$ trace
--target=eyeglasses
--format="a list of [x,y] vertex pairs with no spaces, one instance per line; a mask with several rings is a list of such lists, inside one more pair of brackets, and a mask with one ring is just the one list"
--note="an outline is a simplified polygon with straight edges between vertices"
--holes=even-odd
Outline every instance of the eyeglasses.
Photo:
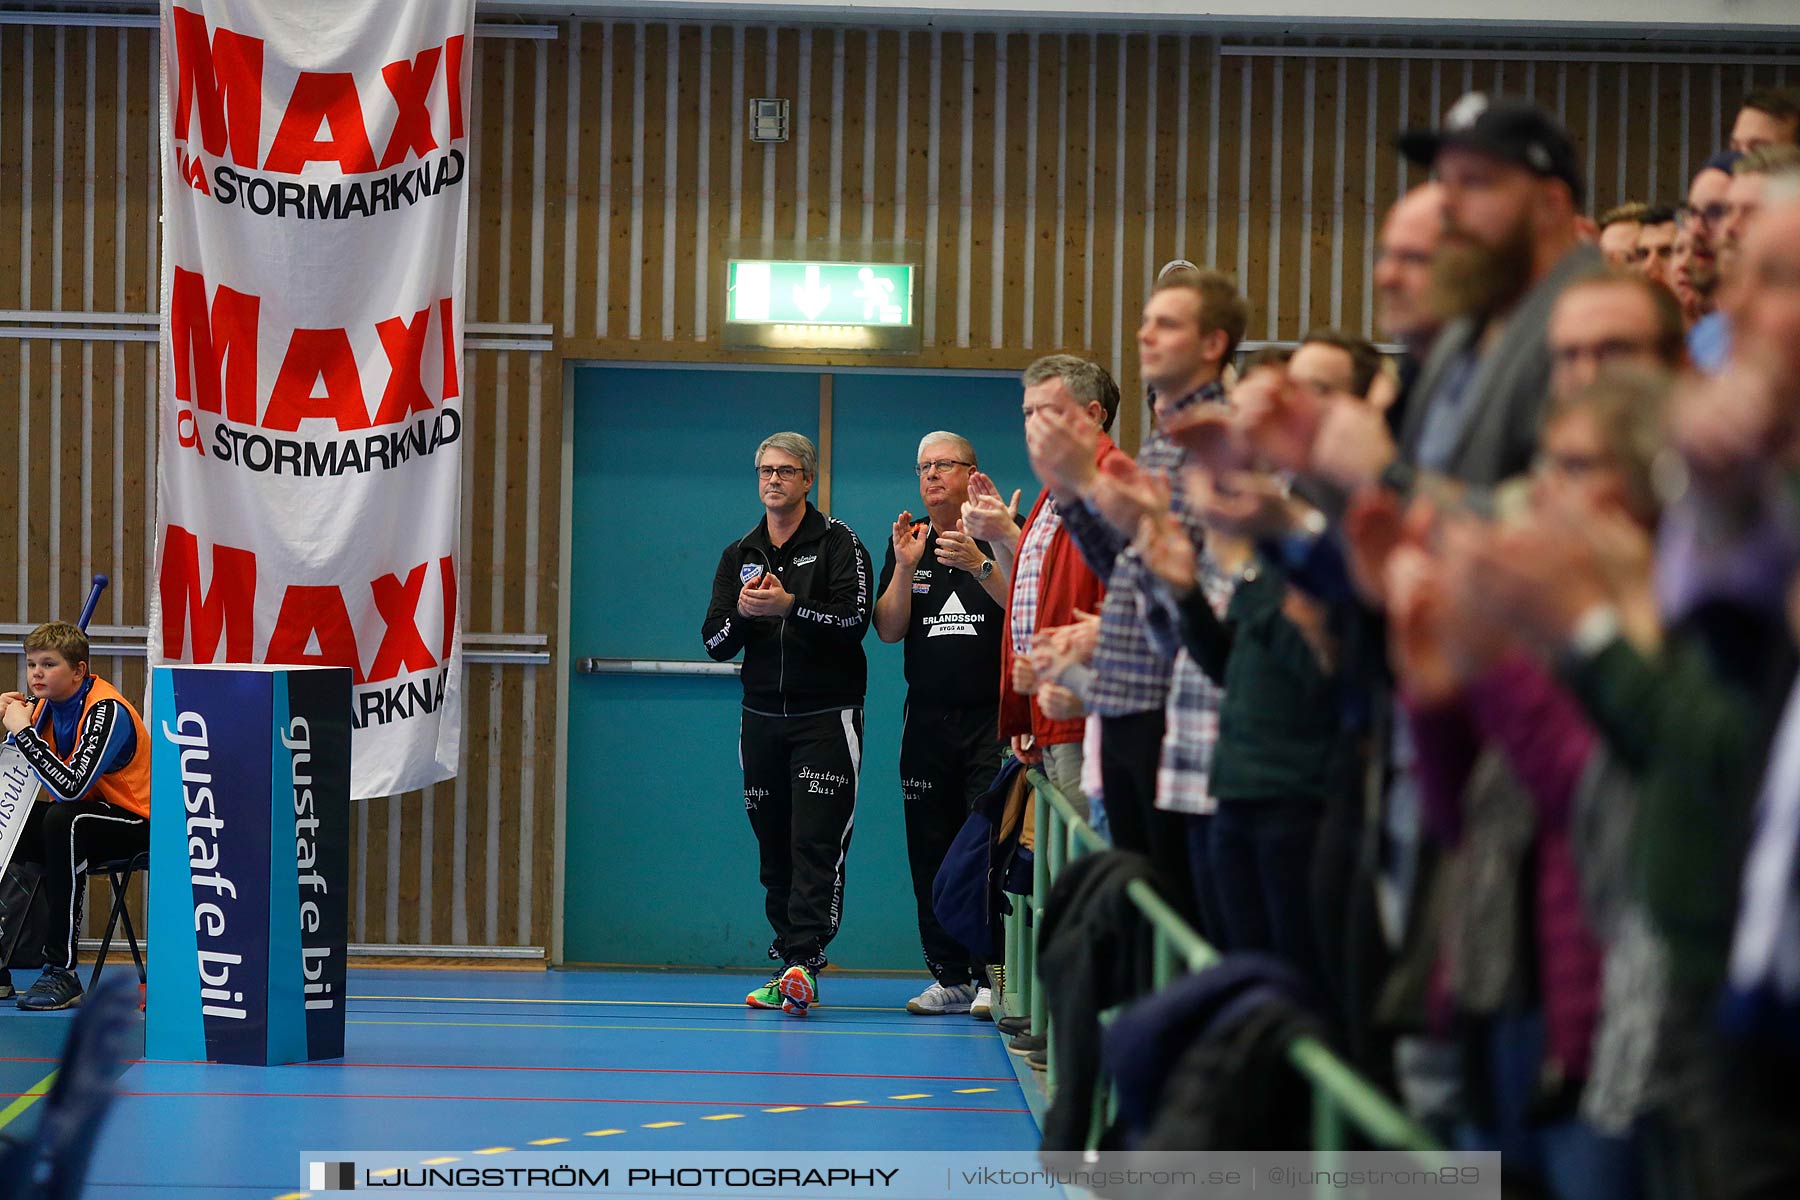
[[1534,459],[1532,464],[1534,472],[1540,476],[1560,475],[1572,479],[1583,479],[1612,465],[1611,457],[1605,455],[1557,454],[1542,450]]
[[1598,367],[1625,360],[1648,359],[1657,353],[1657,344],[1654,340],[1617,338],[1604,340],[1590,344],[1566,344],[1549,347],[1553,368],[1572,368],[1584,360],[1592,359]]
[[804,474],[803,468],[790,465],[775,466],[761,465],[756,468],[756,475],[763,481],[778,478],[785,482],[794,480]]
[[1683,206],[1682,211],[1692,220],[1704,226],[1711,227],[1720,225],[1728,215],[1729,206],[1723,201],[1710,204],[1703,207]]
[[972,467],[974,464],[960,460],[946,460],[942,459],[919,463],[915,468],[916,474],[922,478],[931,473],[947,474],[957,467]]

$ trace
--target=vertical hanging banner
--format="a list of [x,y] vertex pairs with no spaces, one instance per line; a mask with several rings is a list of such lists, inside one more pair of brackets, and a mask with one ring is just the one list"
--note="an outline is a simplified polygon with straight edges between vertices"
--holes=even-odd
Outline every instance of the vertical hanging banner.
[[163,0],[161,123],[163,216],[156,586],[150,599],[149,651],[151,663],[267,663],[348,667],[352,670],[353,797],[387,796],[453,776],[461,743],[461,632],[456,613],[461,465],[460,349],[464,322],[473,0]]

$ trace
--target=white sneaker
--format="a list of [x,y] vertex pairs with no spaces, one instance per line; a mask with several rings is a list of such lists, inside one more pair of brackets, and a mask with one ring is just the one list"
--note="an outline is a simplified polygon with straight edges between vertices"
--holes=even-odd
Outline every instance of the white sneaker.
[[907,1003],[907,1011],[916,1015],[940,1015],[969,1012],[977,991],[972,984],[948,986],[935,982]]
[[992,1021],[992,993],[990,987],[984,986],[977,989],[971,1005],[970,1013],[974,1018]]

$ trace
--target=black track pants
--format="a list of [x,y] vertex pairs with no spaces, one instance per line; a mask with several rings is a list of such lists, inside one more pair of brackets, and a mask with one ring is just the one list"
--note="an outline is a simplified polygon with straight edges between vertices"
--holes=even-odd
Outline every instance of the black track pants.
[[908,701],[899,755],[908,853],[922,947],[927,967],[936,980],[948,986],[971,983],[979,964],[972,961],[969,951],[943,930],[932,911],[932,885],[945,854],[966,819],[973,803],[991,784],[1000,764],[1002,747],[997,738],[997,711],[992,704],[970,708],[924,706]]
[[130,857],[149,848],[148,819],[94,797],[76,801],[33,804],[13,857],[18,861],[39,863],[43,871],[42,880],[49,916],[43,953],[46,964],[74,968],[85,889],[82,885],[91,864]]
[[851,837],[863,741],[863,714],[859,707],[800,717],[778,717],[743,711],[741,720],[740,751],[747,814],[758,841],[766,914],[775,935],[769,955],[787,964],[802,964],[816,971],[826,964],[824,950],[839,928],[843,904],[845,860]]

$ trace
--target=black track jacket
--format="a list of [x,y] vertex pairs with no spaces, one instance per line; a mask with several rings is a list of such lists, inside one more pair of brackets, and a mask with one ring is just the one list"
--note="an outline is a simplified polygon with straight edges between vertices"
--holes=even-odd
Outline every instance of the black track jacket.
[[[809,501],[800,526],[786,544],[777,549],[770,542],[765,519],[722,551],[701,635],[709,657],[724,662],[743,650],[743,706],[750,711],[777,716],[799,716],[863,705],[866,688],[866,661],[861,642],[869,626],[873,600],[873,576],[869,554],[847,524],[821,514]],[[736,609],[741,586],[764,570],[772,570],[797,601],[787,618],[745,618]]]

